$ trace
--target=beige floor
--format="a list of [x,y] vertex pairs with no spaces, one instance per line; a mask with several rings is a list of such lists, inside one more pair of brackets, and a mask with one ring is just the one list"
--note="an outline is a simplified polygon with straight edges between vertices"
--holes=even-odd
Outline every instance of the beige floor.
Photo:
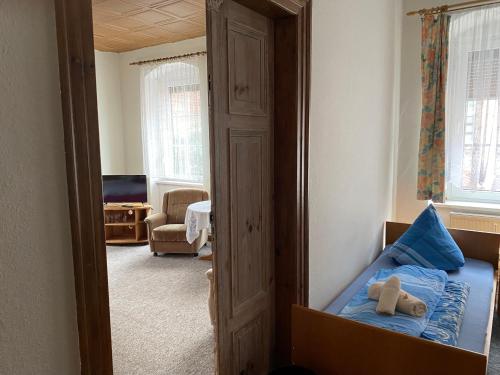
[[114,370],[116,375],[197,374],[213,374],[213,333],[209,318],[207,306],[208,284],[205,273],[211,266],[211,262],[203,261],[188,255],[169,255],[154,257],[147,246],[139,247],[107,247]]

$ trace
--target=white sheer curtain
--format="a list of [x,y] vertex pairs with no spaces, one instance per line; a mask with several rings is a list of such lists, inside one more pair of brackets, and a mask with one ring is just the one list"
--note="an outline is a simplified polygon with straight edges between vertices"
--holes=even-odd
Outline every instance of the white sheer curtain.
[[200,87],[200,65],[202,57],[197,56],[181,60],[158,64],[146,65],[142,66],[141,79],[142,121],[145,168],[149,178],[156,180],[163,180],[196,183],[204,183],[205,166],[204,159],[206,154],[202,122],[202,111]]
[[446,154],[447,160],[447,195],[449,200],[466,200],[489,201],[500,200],[500,119],[499,115],[500,77],[500,7],[496,6],[452,15],[450,30],[449,64],[447,92]]

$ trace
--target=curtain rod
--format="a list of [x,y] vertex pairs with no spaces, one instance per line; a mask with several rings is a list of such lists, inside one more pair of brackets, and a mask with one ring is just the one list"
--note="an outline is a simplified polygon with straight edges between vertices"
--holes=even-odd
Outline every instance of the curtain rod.
[[445,5],[437,7],[426,9],[426,8],[409,12],[408,11],[407,16],[419,15],[434,14],[457,11],[468,9],[471,9],[484,6],[496,4],[500,4],[500,1],[486,0],[471,0],[473,1],[468,1],[451,5]]
[[195,56],[206,55],[208,51],[197,51],[199,52],[190,53],[176,56],[159,58],[150,60],[139,61],[130,63],[129,65],[142,65],[152,63],[153,63],[176,60]]

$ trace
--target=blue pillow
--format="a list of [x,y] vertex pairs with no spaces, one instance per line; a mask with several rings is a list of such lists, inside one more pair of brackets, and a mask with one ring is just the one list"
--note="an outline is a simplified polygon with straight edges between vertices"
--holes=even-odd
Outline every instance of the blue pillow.
[[411,226],[391,247],[388,254],[398,263],[402,265],[417,265],[422,267],[438,269],[446,271],[453,271],[463,267],[465,262],[464,257],[460,249],[443,224],[433,205],[429,205],[419,216]]

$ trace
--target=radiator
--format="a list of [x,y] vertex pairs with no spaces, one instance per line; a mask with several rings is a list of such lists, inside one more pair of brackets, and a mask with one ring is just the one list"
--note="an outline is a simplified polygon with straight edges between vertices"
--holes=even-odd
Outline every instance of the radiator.
[[487,232],[500,233],[500,216],[487,215],[477,214],[470,214],[451,212],[450,215],[450,227],[452,228],[478,231]]

